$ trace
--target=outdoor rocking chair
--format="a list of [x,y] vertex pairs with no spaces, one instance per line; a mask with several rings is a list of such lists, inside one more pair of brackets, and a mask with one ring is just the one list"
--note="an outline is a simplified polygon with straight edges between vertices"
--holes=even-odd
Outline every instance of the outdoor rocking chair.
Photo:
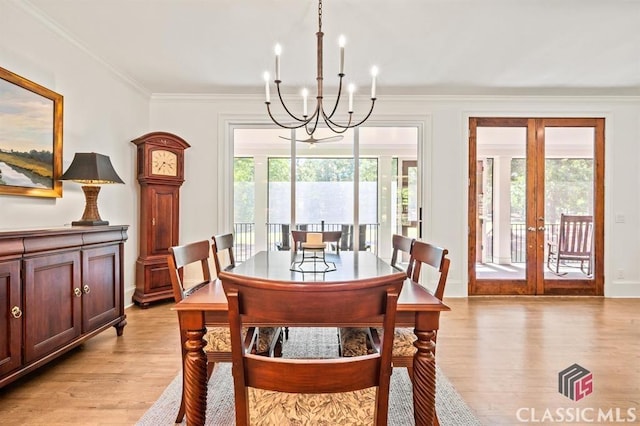
[[[548,242],[547,266],[555,275],[566,275],[568,272],[560,272],[560,267],[579,267],[583,273],[589,276],[592,275],[593,219],[592,215],[568,215],[562,214],[557,237]],[[580,263],[575,266],[567,264],[567,262]]]

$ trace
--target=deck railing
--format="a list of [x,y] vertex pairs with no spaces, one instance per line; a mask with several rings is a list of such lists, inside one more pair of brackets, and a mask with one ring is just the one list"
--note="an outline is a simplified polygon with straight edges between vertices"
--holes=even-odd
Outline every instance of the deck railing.
[[[511,223],[511,263],[525,263],[526,259],[526,238],[527,226],[523,223]],[[559,223],[554,223],[552,224],[545,224],[545,241],[544,239],[545,251],[547,248],[546,242],[552,240],[557,233],[559,225]],[[493,256],[493,239],[491,235],[488,241],[487,253],[491,263]]]
[[[241,262],[252,256],[255,252],[255,223],[234,223],[234,252],[236,261]],[[295,228],[314,232],[331,231],[343,231],[343,236],[341,240],[340,250],[353,250],[353,237],[352,232],[353,226],[348,224],[328,223],[323,222],[317,223],[298,224]],[[266,223],[267,250],[277,250],[288,249],[290,225],[281,223]],[[361,224],[361,234],[365,236],[361,240],[359,245],[361,250],[367,250],[377,253],[379,224],[376,223],[372,224]]]
[[254,252],[255,238],[254,223],[234,223],[234,257],[237,262],[241,262],[252,256]]

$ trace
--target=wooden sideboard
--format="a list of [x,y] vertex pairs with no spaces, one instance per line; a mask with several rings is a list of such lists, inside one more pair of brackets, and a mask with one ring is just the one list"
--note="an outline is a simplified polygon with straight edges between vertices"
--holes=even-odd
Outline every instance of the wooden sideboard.
[[11,230],[0,231],[0,388],[52,360],[111,326],[115,327],[118,336],[122,335],[126,320],[124,309],[124,288],[123,267],[124,243],[127,239],[127,225],[86,227],[80,226],[43,229]]

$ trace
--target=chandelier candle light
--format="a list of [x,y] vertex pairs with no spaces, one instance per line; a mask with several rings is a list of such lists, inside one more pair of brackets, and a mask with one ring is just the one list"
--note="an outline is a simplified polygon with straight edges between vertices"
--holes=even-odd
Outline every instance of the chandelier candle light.
[[308,100],[309,92],[305,87],[302,91],[302,117],[293,114],[285,104],[280,90],[280,57],[283,50],[278,43],[275,48],[275,83],[279,100],[286,113],[294,120],[291,124],[284,124],[275,119],[271,111],[270,88],[269,81],[270,77],[268,72],[264,72],[266,105],[268,113],[275,124],[286,129],[295,129],[304,127],[308,135],[313,136],[321,117],[329,129],[336,133],[344,133],[347,129],[357,127],[366,121],[372,113],[376,99],[376,79],[378,71],[375,65],[371,71],[372,76],[371,95],[371,106],[367,114],[361,121],[353,122],[353,97],[356,87],[352,84],[348,85],[348,116],[345,122],[339,123],[335,121],[333,117],[337,110],[341,99],[344,73],[344,52],[345,40],[344,36],[340,36],[339,41],[340,52],[339,61],[339,81],[337,97],[330,113],[326,114],[323,103],[323,44],[322,19],[322,0],[319,0],[318,13],[317,52],[317,85],[316,106],[312,114],[308,115]]

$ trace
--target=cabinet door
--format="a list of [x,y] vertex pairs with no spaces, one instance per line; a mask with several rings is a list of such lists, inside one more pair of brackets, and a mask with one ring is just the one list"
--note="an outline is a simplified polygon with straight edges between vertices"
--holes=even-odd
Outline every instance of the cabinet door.
[[22,312],[22,304],[20,274],[20,260],[16,260],[0,263],[0,375],[12,371],[21,365]]
[[121,314],[120,297],[120,266],[119,245],[108,246],[82,250],[82,288],[83,292],[82,303],[82,328],[85,333],[93,330],[116,318]]
[[45,355],[60,347],[79,336],[81,332],[81,274],[80,251],[69,252],[24,259],[24,340],[25,361],[28,362]]

